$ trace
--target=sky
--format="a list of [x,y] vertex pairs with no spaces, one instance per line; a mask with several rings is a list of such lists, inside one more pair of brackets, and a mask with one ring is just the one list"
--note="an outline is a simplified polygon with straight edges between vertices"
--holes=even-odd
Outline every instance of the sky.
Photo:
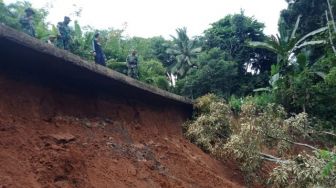
[[[253,16],[259,21],[266,25],[265,32],[267,35],[276,34],[278,21],[281,10],[287,7],[285,0],[28,0],[35,8],[50,7],[50,13],[47,19],[50,23],[55,24],[63,19],[64,16],[70,16],[74,20],[78,20],[81,26],[88,25],[92,26],[97,29],[101,29],[114,28],[119,29],[126,28],[125,35],[143,37],[162,36],[166,38],[176,33],[176,28],[187,27],[188,35],[193,36],[201,35],[203,31],[211,27],[211,23],[215,22],[229,14],[239,13],[242,8],[247,16]],[[74,11],[81,9],[81,16],[76,18]],[[5,3],[9,3],[16,2],[16,0],[4,0]]]

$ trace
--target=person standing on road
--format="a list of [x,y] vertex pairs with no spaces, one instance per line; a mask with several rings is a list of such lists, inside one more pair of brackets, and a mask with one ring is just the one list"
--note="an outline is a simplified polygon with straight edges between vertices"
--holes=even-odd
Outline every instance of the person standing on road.
[[128,69],[128,76],[129,76],[135,79],[139,79],[138,72],[138,58],[136,50],[132,50],[132,53],[129,55],[128,55],[126,60]]
[[25,14],[24,16],[20,18],[20,21],[21,27],[23,31],[24,32],[29,35],[33,37],[35,37],[35,28],[33,22],[34,22],[33,17],[35,14],[35,13],[32,8],[28,8],[26,9],[25,10]]
[[97,64],[99,64],[103,66],[106,66],[105,60],[106,58],[101,46],[100,41],[100,37],[99,33],[96,33],[94,36],[93,42],[92,43],[93,53],[96,65]]
[[57,26],[58,28],[59,36],[59,47],[65,49],[65,50],[69,50],[70,48],[71,34],[70,27],[67,25],[70,23],[71,19],[69,17],[65,16],[63,22],[59,22]]

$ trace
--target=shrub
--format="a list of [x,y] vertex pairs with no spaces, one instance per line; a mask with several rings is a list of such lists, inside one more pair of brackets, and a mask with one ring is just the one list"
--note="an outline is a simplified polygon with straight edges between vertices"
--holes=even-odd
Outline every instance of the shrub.
[[198,116],[193,122],[188,122],[185,126],[186,133],[185,134],[190,140],[204,150],[216,156],[221,155],[218,153],[226,142],[226,141],[230,136],[231,132],[230,123],[231,112],[229,106],[222,100],[216,97],[215,95],[210,94],[200,98],[196,100],[195,107],[198,111]]
[[311,155],[305,153],[297,155],[286,163],[283,163],[279,166],[274,169],[270,176],[269,183],[274,187],[290,187],[294,188],[317,187],[335,187],[336,177],[336,166],[331,166],[329,173],[330,174],[324,175],[324,170],[328,163],[328,159],[331,160],[332,155],[330,155],[323,157],[321,152],[316,151]]
[[[308,119],[307,114],[302,113],[286,119],[287,115],[283,107],[272,103],[267,105],[263,108],[258,107],[253,100],[246,100],[244,104],[241,106],[240,121],[240,128],[234,132],[230,138],[224,146],[224,150],[223,156],[237,161],[242,171],[245,175],[246,181],[250,183],[258,180],[258,173],[262,163],[265,158],[263,152],[266,147],[278,153],[278,155],[283,156],[291,148],[292,144],[287,141],[299,136],[306,135],[306,129],[303,128],[308,126]],[[260,181],[264,181],[261,178]]]
[[155,80],[155,85],[161,89],[168,90],[169,90],[169,84],[165,76],[157,76]]
[[151,61],[147,61],[140,63],[139,68],[139,72],[140,80],[151,85],[158,87],[165,90],[169,90],[169,83],[165,75],[165,69],[161,63],[155,60],[149,60]]
[[[315,147],[297,142],[303,140],[312,139],[311,135],[317,132],[311,128],[307,112],[293,115],[289,117],[285,110],[282,106],[272,103],[258,106],[254,97],[246,98],[239,108],[240,112],[238,117],[233,118],[231,109],[233,105],[229,106],[224,100],[211,93],[197,99],[195,103],[196,113],[194,119],[185,125],[185,134],[192,142],[196,144],[205,151],[220,159],[236,160],[248,183],[257,182],[267,183],[265,178],[260,178],[261,166],[265,160],[275,162],[279,165],[270,175],[268,182],[272,187],[307,187],[320,186],[333,187],[336,178],[335,173],[336,156],[334,151],[328,154],[318,153]],[[289,152],[294,144],[302,146],[305,145],[315,152],[311,154],[304,153],[295,157],[290,157],[289,161],[279,157],[287,157],[291,155]],[[231,104],[235,104],[236,98],[231,98]],[[263,153],[266,151],[272,151],[271,154]],[[239,124],[237,126],[232,123]]]
[[208,94],[198,98],[195,102],[194,107],[197,113],[196,115],[203,114],[201,113],[209,114],[210,112],[210,106],[212,103],[223,102],[224,104],[224,101],[215,95],[213,94]]
[[108,67],[116,71],[127,75],[127,67],[126,62],[115,62],[111,60],[109,61],[107,61],[107,67]]
[[255,104],[258,108],[263,108],[267,106],[268,104],[273,103],[275,102],[274,98],[272,94],[272,93],[263,92],[263,93],[257,95],[253,97],[253,100]]
[[243,99],[242,98],[238,98],[233,95],[229,98],[229,104],[231,108],[232,112],[233,111],[237,116],[241,110],[241,107],[243,103]]

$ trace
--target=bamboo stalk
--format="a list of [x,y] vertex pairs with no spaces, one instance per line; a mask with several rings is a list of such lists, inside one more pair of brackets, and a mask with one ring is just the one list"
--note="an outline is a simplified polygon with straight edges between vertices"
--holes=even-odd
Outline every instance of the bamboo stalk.
[[327,23],[328,27],[329,37],[329,39],[332,49],[335,55],[336,55],[336,50],[332,39],[332,35],[329,25],[329,21],[328,14],[327,10],[325,11]]
[[334,17],[332,12],[332,8],[330,3],[329,0],[327,0],[327,5],[328,3],[329,12],[332,20],[333,30],[334,28],[334,33],[336,33],[336,26]]

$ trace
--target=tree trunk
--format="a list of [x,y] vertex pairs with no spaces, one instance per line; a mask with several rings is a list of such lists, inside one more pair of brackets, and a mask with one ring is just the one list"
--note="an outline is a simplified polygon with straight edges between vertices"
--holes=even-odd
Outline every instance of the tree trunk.
[[329,25],[329,21],[328,14],[327,10],[325,11],[327,23],[329,36],[329,40],[333,51],[336,56],[336,51],[335,47],[333,43],[332,37],[332,33]]

